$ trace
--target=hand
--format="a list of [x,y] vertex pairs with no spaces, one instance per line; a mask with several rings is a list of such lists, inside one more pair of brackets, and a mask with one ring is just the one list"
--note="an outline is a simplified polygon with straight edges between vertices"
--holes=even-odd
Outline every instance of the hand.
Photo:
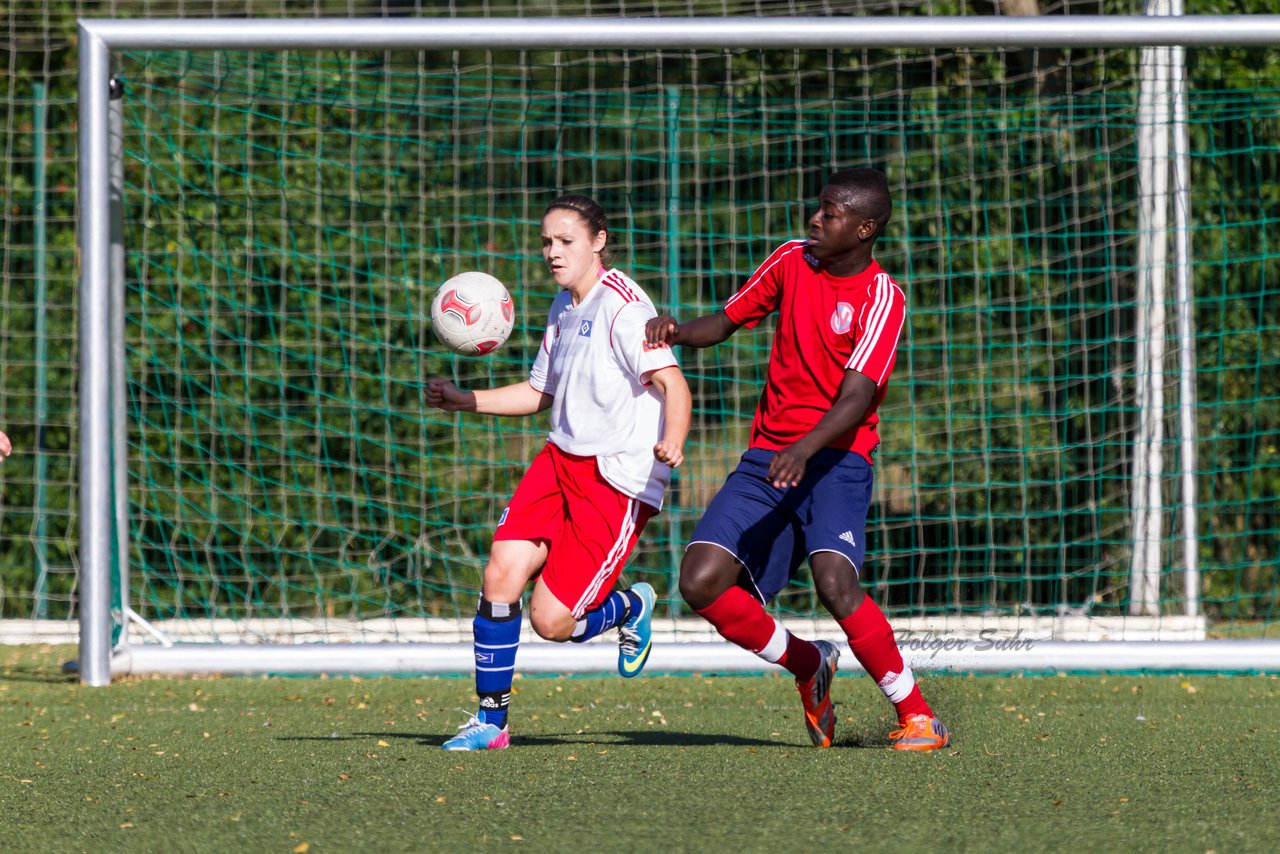
[[647,321],[645,328],[645,343],[650,346],[673,345],[679,342],[679,327],[677,321],[669,315],[661,314]]
[[8,436],[4,432],[0,431],[0,459],[7,457],[11,454],[12,450],[11,442]]
[[470,407],[474,399],[474,394],[460,389],[449,380],[438,378],[428,379],[423,388],[423,396],[428,405],[450,412],[466,409]]
[[774,487],[780,489],[797,486],[804,476],[808,459],[811,455],[797,444],[776,451],[770,463],[768,473],[768,477]]
[[655,459],[673,468],[677,467],[684,461],[684,456],[681,443],[664,439],[655,445],[653,451]]

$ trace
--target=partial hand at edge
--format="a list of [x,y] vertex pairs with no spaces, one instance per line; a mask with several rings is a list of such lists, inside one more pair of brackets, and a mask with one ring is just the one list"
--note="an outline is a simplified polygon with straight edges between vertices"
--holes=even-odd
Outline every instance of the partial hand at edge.
[[664,439],[655,444],[653,451],[655,459],[673,468],[677,467],[682,464],[684,457],[682,443]]
[[645,322],[645,341],[650,346],[673,345],[679,343],[679,325],[673,316],[661,314]]
[[426,403],[431,406],[450,412],[475,410],[475,393],[459,389],[455,384],[448,380],[440,378],[430,378],[423,386],[423,396]]
[[798,486],[804,476],[807,466],[807,461],[812,456],[797,443],[777,451],[769,463],[768,478],[775,488],[782,489]]

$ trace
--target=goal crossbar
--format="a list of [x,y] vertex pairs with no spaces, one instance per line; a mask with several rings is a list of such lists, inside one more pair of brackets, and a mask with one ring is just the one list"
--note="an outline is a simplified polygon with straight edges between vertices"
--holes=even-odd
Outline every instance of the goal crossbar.
[[541,49],[642,49],[646,48],[803,49],[952,47],[957,48],[1066,48],[1265,46],[1280,43],[1280,15],[1238,16],[1159,16],[1154,15],[997,18],[948,16],[924,18],[718,17],[684,19],[658,18],[507,18],[243,20],[208,19],[88,20],[80,22],[80,36],[102,42],[108,49],[171,50],[258,50]]
[[[111,576],[113,562],[127,555],[127,527],[116,529],[126,487],[120,402],[124,385],[122,276],[112,273],[121,262],[112,233],[112,172],[110,91],[113,50],[224,50],[573,49],[741,48],[745,49],[1135,47],[1270,46],[1280,44],[1280,16],[1075,16],[1068,18],[812,18],[572,19],[220,20],[80,20],[79,25],[79,240],[82,266],[79,285],[80,383],[80,677],[87,685],[107,685],[114,670],[133,672],[133,665],[112,665]],[[1094,667],[1160,668],[1174,661],[1163,651],[1144,664],[1144,645],[1124,646],[1125,654],[1095,646]],[[1258,669],[1257,643],[1220,648],[1245,651],[1237,661],[1218,653],[1216,669]],[[136,662],[152,653],[126,649],[121,655]]]

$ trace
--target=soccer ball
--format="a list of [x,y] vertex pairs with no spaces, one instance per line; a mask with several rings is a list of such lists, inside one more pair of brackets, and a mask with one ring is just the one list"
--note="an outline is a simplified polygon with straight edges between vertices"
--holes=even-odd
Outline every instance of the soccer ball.
[[449,350],[462,356],[476,356],[488,354],[505,342],[513,329],[514,306],[508,291],[498,279],[486,273],[472,271],[456,275],[442,284],[436,294],[431,307],[432,325],[436,335]]

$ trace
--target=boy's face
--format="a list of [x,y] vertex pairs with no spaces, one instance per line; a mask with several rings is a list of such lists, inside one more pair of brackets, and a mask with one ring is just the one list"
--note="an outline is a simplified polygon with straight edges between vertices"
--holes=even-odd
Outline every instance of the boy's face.
[[875,223],[859,211],[854,194],[843,188],[828,186],[822,190],[819,200],[819,208],[809,220],[808,249],[819,261],[827,262],[860,247],[874,233]]

